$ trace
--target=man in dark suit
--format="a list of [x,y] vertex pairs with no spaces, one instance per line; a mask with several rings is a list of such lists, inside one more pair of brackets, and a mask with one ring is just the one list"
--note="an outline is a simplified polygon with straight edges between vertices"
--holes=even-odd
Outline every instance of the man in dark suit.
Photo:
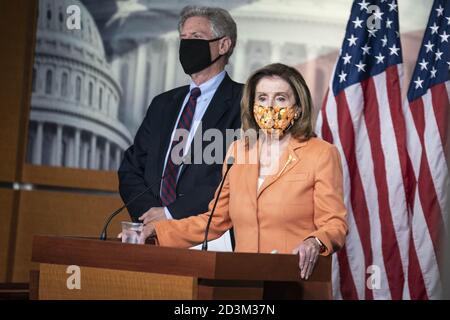
[[[240,129],[240,102],[243,85],[232,81],[224,69],[236,43],[236,24],[227,11],[217,8],[190,6],[182,10],[179,23],[180,41],[180,61],[184,70],[191,78],[190,85],[177,88],[161,94],[154,98],[136,135],[133,145],[126,151],[118,173],[120,195],[125,203],[152,184],[151,192],[146,193],[127,206],[133,221],[147,222],[165,219],[179,219],[206,212],[216,189],[221,180],[222,170],[222,163],[206,164],[201,154],[208,144],[201,137],[203,132],[213,128],[219,130],[224,138],[226,129]],[[173,156],[178,148],[183,159],[190,157],[193,163],[179,162]],[[188,133],[181,139],[176,137],[179,130]],[[221,150],[224,158],[227,146],[224,142]],[[194,146],[200,136],[200,148]],[[157,180],[164,176],[160,184]],[[198,157],[202,157],[198,164]]]

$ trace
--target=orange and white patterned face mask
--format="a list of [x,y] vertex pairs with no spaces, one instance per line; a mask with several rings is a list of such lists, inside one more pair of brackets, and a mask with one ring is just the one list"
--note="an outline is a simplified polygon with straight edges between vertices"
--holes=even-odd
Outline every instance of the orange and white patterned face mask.
[[277,134],[278,136],[282,136],[286,130],[290,128],[299,117],[296,106],[280,107],[282,106],[264,106],[255,104],[253,108],[254,117],[256,122],[261,129],[264,130],[266,134]]

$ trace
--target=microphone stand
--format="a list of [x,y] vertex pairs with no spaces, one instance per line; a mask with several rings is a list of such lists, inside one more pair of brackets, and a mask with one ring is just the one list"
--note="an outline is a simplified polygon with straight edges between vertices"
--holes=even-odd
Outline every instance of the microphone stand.
[[227,169],[222,180],[218,190],[218,193],[216,198],[210,215],[208,219],[207,225],[206,227],[204,240],[202,246],[202,251],[207,251],[208,247],[208,236],[209,230],[213,215],[215,211],[216,206],[225,181],[226,177],[234,162],[234,157],[229,157],[227,163]]

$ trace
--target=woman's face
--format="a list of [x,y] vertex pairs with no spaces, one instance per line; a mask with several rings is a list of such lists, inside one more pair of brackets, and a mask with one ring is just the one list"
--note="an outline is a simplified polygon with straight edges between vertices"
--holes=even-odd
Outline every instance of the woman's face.
[[284,107],[295,106],[295,97],[292,89],[288,83],[280,77],[276,76],[271,77],[264,77],[257,83],[255,93],[255,99],[254,104],[266,107],[273,107],[275,106]]
[[264,77],[257,83],[255,93],[255,99],[253,109],[253,116],[260,129],[263,129],[266,134],[274,135],[281,137],[288,128],[293,125],[295,120],[298,119],[299,114],[297,105],[295,107],[295,99],[293,91],[288,83],[276,75],[271,77]]

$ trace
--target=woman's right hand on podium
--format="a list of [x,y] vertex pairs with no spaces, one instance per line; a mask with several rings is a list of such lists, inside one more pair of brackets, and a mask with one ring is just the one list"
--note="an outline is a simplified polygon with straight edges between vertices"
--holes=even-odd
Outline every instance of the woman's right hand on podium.
[[156,232],[155,227],[153,223],[149,223],[145,224],[142,231],[140,235],[140,243],[145,243],[145,240],[148,238],[156,235]]
[[[146,223],[148,224],[144,225],[142,230],[139,236],[139,242],[137,243],[144,244],[147,238],[154,236],[156,236],[156,232],[155,229],[154,224],[150,223]],[[117,238],[122,239],[123,235],[122,232],[118,234]]]

